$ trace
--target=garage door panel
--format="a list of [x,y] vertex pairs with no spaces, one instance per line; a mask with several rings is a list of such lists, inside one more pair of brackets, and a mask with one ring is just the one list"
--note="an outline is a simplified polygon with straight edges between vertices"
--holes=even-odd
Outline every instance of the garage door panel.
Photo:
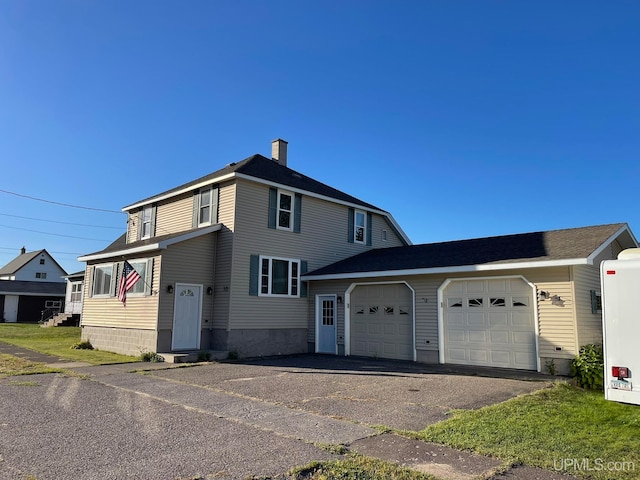
[[360,315],[356,314],[351,317],[351,354],[385,358],[413,360],[413,310],[410,306],[413,302],[411,290],[404,285],[397,284],[381,285],[358,286],[353,291],[351,299],[354,305],[364,306],[364,314]]
[[467,364],[495,366],[536,370],[537,364],[534,307],[533,293],[531,287],[521,279],[484,279],[482,280],[454,280],[449,283],[443,293],[443,302],[444,354],[445,362]]

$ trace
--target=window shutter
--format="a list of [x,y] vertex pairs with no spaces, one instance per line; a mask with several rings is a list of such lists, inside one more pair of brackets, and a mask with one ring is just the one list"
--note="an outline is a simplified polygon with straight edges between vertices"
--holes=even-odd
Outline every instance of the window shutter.
[[144,293],[147,297],[152,294],[154,260],[155,259],[151,258],[147,260],[146,268],[146,272],[144,280],[145,282]]
[[120,265],[123,265],[123,263],[114,263],[112,266],[112,274],[110,287],[109,294],[112,297],[117,296],[117,291],[119,276],[120,269]]
[[156,230],[156,213],[157,207],[155,203],[152,207],[151,212],[150,236],[153,237],[156,235],[155,228]]
[[349,208],[348,211],[348,242],[350,243],[354,243],[354,220],[355,212],[353,208]]
[[372,243],[372,214],[368,211],[366,218],[367,225],[366,226],[366,245],[371,247]]
[[250,262],[249,295],[254,296],[258,296],[259,280],[259,255],[250,255]]
[[300,233],[301,229],[301,211],[302,195],[296,192],[294,203],[294,220],[293,231],[296,233]]
[[87,283],[87,293],[88,291],[90,297],[94,296],[93,288],[95,283],[94,278],[94,267],[89,265],[88,265],[86,269],[85,276],[85,280]]
[[218,215],[219,193],[219,189],[220,188],[216,187],[212,189],[211,194],[212,198],[211,211],[211,224],[218,224]]
[[[301,281],[300,284],[300,297],[305,299],[308,295],[308,282],[306,281]],[[300,264],[300,276],[301,276],[307,273],[308,269],[308,262],[304,260],[302,260]]]
[[591,302],[591,306],[592,314],[596,314],[598,313],[597,302],[597,298],[596,291],[594,290],[590,290]]
[[199,219],[199,210],[200,204],[199,206],[200,199],[199,190],[194,191],[193,202],[193,209],[192,228],[196,228],[198,227]]
[[272,229],[276,229],[277,215],[277,189],[273,188],[269,188],[269,210],[268,227]]

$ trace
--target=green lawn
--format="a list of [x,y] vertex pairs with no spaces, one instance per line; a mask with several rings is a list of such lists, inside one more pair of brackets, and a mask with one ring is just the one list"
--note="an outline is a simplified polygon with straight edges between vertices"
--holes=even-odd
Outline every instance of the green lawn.
[[462,411],[454,413],[451,419],[432,425],[414,436],[421,439],[500,458],[508,461],[555,470],[560,469],[575,475],[589,476],[596,479],[631,479],[640,478],[640,407],[606,401],[602,392],[585,391],[560,382],[552,387],[499,404],[474,411]]
[[139,357],[126,356],[99,350],[79,350],[71,349],[72,345],[80,342],[81,329],[77,327],[57,327],[43,328],[36,324],[0,324],[0,341],[43,353],[48,354],[75,361],[80,361],[98,365],[102,364],[123,363],[139,361]]
[[54,373],[59,372],[62,370],[47,367],[43,364],[29,361],[11,355],[1,354],[0,352],[0,378],[12,375],[24,375],[46,373]]
[[298,480],[378,480],[382,479],[389,480],[429,480],[435,477],[402,467],[393,463],[369,457],[350,454],[346,459],[322,462],[313,462],[308,465],[294,469],[288,473],[288,477]]

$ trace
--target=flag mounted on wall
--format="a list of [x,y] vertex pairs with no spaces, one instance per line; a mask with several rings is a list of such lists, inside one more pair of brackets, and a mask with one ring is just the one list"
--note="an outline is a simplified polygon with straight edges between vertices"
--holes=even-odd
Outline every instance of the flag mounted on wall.
[[141,279],[140,275],[133,267],[128,261],[125,261],[123,267],[122,275],[120,280],[120,284],[118,292],[118,298],[126,307],[126,300],[127,292],[135,285],[137,281]]

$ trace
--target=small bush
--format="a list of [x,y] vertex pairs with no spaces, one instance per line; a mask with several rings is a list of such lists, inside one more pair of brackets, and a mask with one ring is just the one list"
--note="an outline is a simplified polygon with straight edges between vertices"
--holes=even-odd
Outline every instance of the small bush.
[[595,344],[589,344],[581,347],[579,351],[579,355],[572,360],[570,364],[570,375],[575,379],[577,386],[588,389],[597,390],[604,390],[604,363],[602,346]]
[[238,353],[237,351],[229,351],[228,354],[227,359],[230,360],[236,360],[239,358]]
[[155,352],[144,352],[140,355],[141,361],[146,362],[151,362],[155,363],[160,362],[164,362],[164,358],[162,356]]
[[545,368],[548,374],[552,375],[556,375],[558,370],[556,365],[554,359],[550,359],[545,362]]
[[211,359],[211,353],[206,351],[203,351],[199,352],[197,359],[198,362],[209,362]]
[[93,350],[94,348],[90,342],[91,341],[83,341],[74,344],[69,348],[74,349],[80,349],[84,350],[85,349],[89,350]]

